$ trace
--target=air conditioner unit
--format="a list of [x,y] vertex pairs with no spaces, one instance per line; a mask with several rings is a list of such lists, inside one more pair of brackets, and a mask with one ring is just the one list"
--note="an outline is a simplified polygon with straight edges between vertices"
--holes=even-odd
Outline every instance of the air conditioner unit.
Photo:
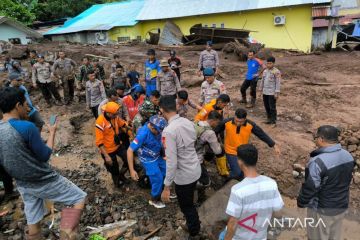
[[283,15],[278,15],[280,16],[274,16],[274,25],[285,25],[286,19],[287,18]]

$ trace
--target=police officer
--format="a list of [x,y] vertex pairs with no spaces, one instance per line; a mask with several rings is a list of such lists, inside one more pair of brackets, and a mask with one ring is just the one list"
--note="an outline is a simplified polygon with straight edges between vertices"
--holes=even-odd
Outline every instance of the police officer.
[[187,227],[190,234],[190,239],[195,239],[199,237],[200,227],[199,217],[194,202],[194,193],[196,189],[196,184],[200,177],[201,173],[200,161],[197,156],[195,148],[196,134],[194,124],[188,119],[180,117],[176,112],[176,103],[172,96],[163,96],[160,100],[160,109],[163,115],[168,122],[168,126],[164,130],[162,135],[163,143],[165,149],[166,161],[166,176],[164,182],[165,186],[162,195],[162,200],[166,202],[170,201],[170,187],[174,181],[175,183],[175,190],[180,208],[186,219]]
[[79,67],[80,74],[78,78],[78,82],[77,86],[78,90],[82,90],[84,87],[87,80],[88,82],[88,76],[87,78],[88,73],[94,70],[94,69],[90,61],[89,57],[84,56],[82,60],[83,64]]
[[163,59],[160,63],[160,68],[161,66],[162,70],[158,75],[157,78],[156,87],[158,91],[159,91],[161,96],[170,95],[174,97],[174,99],[176,99],[176,95],[177,93],[181,88],[179,80],[176,74],[173,70],[171,70],[169,66],[168,61],[164,60]]
[[166,165],[163,155],[161,139],[161,134],[163,130],[167,124],[166,120],[158,115],[156,115],[151,117],[148,123],[139,129],[138,133],[128,149],[127,154],[128,163],[130,171],[131,178],[136,181],[140,179],[134,168],[134,152],[137,152],[140,161],[142,165],[145,170],[146,174],[150,179],[151,187],[151,195],[152,199],[148,203],[156,208],[164,208],[165,204],[159,200],[160,199],[163,187],[163,183],[166,172]]
[[205,80],[202,84],[201,87],[200,98],[199,103],[200,101],[200,105],[204,105],[210,103],[211,100],[215,99],[221,94],[226,94],[226,89],[224,84],[220,81],[215,78],[214,74],[214,70],[210,68],[206,68],[203,73],[204,73]]
[[218,53],[214,50],[212,48],[212,41],[207,41],[206,47],[207,48],[200,53],[200,54],[198,66],[198,75],[201,76],[201,71],[204,71],[204,69],[209,68],[214,69],[212,70],[216,73],[218,73],[219,64],[219,60]]
[[33,65],[32,70],[32,77],[33,87],[35,88],[39,87],[41,90],[42,94],[48,105],[50,108],[51,104],[52,97],[53,95],[56,101],[55,104],[59,106],[62,105],[62,101],[58,91],[56,87],[56,85],[52,78],[52,72],[50,64],[46,62],[43,55],[38,55],[38,57],[37,62]]
[[201,164],[201,176],[199,180],[198,189],[198,204],[200,204],[206,200],[205,192],[205,188],[209,186],[211,182],[208,174],[204,160],[213,160],[211,159],[207,159],[207,153],[212,153],[211,156],[215,154],[216,158],[216,164],[220,175],[224,176],[228,176],[229,172],[227,166],[225,154],[223,150],[213,129],[220,123],[222,119],[222,115],[216,111],[210,112],[206,121],[200,121],[195,124],[197,139],[195,145],[196,152],[199,160]]
[[59,55],[59,59],[56,60],[53,65],[53,70],[54,76],[58,78],[60,82],[63,86],[64,96],[64,100],[66,105],[71,104],[69,103],[73,101],[74,95],[74,87],[75,79],[74,68],[76,67],[76,63],[72,59],[68,58],[65,57],[65,52],[60,50]]
[[155,91],[152,91],[150,97],[145,99],[142,105],[140,105],[139,110],[139,111],[135,116],[133,120],[133,132],[136,134],[139,128],[145,124],[150,118],[152,116],[160,113],[159,102],[160,98],[160,94],[157,90],[153,90]]

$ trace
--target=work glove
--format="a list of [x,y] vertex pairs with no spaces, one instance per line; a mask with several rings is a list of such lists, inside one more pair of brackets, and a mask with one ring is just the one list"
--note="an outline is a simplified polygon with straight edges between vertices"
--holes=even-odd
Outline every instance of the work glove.
[[229,174],[229,170],[227,165],[227,161],[225,155],[221,157],[217,157],[216,160],[216,164],[218,171],[221,176],[228,176]]

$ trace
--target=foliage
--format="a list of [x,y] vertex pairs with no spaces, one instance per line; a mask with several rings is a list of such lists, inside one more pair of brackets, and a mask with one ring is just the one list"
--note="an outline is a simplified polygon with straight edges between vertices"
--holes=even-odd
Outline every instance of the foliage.
[[28,24],[32,23],[35,18],[36,18],[34,14],[24,5],[16,1],[8,0],[0,0],[0,15],[3,15],[17,20],[23,23]]

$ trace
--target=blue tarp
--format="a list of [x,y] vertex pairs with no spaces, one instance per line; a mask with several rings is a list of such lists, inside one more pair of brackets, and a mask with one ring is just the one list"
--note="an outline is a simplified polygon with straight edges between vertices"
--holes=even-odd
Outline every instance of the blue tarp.
[[359,21],[355,22],[354,30],[353,31],[352,36],[356,37],[360,37],[360,20],[357,20]]
[[114,27],[123,26],[132,26],[136,25],[138,21],[136,19],[144,4],[144,0],[130,0],[126,1],[104,4],[100,4],[94,5],[77,16],[65,22],[63,26],[56,28],[44,33],[44,35],[52,35],[70,33],[84,31],[108,30]]

